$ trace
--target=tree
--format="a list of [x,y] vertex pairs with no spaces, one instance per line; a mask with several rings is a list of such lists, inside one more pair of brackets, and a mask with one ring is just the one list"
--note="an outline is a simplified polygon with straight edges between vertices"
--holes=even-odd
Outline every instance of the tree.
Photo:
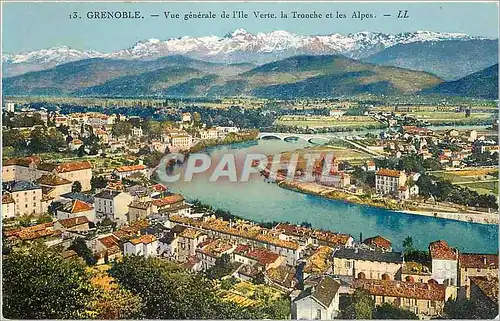
[[88,317],[86,313],[93,297],[93,290],[89,281],[89,276],[82,265],[74,260],[65,260],[57,253],[48,249],[42,245],[19,248],[12,251],[3,261],[3,309],[4,317],[11,319],[83,319]]
[[141,297],[143,301],[142,316],[149,319],[227,319],[247,317],[251,319],[251,315],[245,314],[239,306],[221,301],[216,295],[212,282],[206,279],[201,274],[193,274],[182,269],[173,263],[154,258],[145,258],[141,256],[125,256],[121,262],[113,262],[110,273],[122,287]]
[[91,189],[94,190],[98,188],[106,188],[108,182],[106,178],[103,176],[93,176],[91,179]]
[[373,315],[374,319],[419,319],[419,317],[414,313],[408,310],[402,309],[394,306],[388,303],[384,303],[376,308]]
[[132,124],[126,121],[118,121],[113,124],[112,131],[112,135],[115,137],[128,137],[132,132]]
[[230,257],[228,254],[225,253],[215,260],[215,265],[210,268],[206,271],[206,274],[209,279],[219,279],[227,275],[231,272],[233,268]]
[[102,289],[97,292],[96,299],[92,302],[93,306],[92,311],[96,314],[92,316],[95,319],[107,320],[114,319],[136,319],[141,317],[142,301],[140,297],[131,293],[132,292],[119,288],[114,289]]
[[82,186],[80,182],[79,181],[75,181],[72,185],[72,192],[81,192],[82,190]]
[[74,239],[72,243],[69,248],[70,249],[75,251],[79,256],[83,258],[88,265],[95,265],[97,262],[97,260],[90,249],[88,247],[83,238],[79,237],[75,239]]
[[414,249],[413,244],[413,240],[411,236],[407,236],[404,240],[402,246],[403,244],[404,252],[404,253],[408,253],[412,251]]
[[306,228],[312,228],[312,224],[306,221],[305,221],[301,223],[300,226]]
[[364,289],[356,289],[346,306],[341,310],[342,318],[347,319],[372,319],[375,307],[375,303],[371,297],[368,291]]
[[[479,314],[477,310],[476,304],[472,301],[468,299],[458,299],[454,300],[450,298],[447,302],[445,302],[444,312],[449,319],[480,319],[482,318]],[[485,319],[494,318],[498,312],[497,310],[495,314]]]
[[85,145],[83,145],[79,147],[77,151],[77,156],[80,157],[84,157],[86,153],[85,152]]

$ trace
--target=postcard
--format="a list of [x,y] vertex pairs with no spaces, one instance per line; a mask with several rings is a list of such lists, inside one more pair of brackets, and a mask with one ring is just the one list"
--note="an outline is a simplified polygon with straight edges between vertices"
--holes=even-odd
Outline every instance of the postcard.
[[315,319],[491,319],[498,316],[498,206],[499,202],[498,73],[499,6],[497,2],[279,2],[189,1],[128,2],[2,1],[2,317],[6,319]]

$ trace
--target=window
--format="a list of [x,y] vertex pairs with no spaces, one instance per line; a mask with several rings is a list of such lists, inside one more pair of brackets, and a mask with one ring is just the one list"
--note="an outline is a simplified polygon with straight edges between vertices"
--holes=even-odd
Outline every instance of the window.
[[351,262],[350,261],[346,261],[345,264],[345,268],[350,269],[351,267]]
[[321,318],[321,309],[317,309],[316,312],[316,318],[314,319],[320,320]]

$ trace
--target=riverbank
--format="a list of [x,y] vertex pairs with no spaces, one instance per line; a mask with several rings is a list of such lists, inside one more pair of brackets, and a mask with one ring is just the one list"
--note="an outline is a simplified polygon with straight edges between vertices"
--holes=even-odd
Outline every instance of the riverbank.
[[301,182],[289,180],[283,180],[277,184],[279,187],[301,193],[318,196],[329,199],[354,204],[380,208],[395,212],[453,220],[472,223],[498,225],[499,222],[498,213],[466,212],[424,211],[426,210],[420,210],[416,207],[404,204],[395,200],[387,199],[374,199],[361,195],[357,195],[340,191],[334,188],[325,186],[312,182]]
[[221,139],[217,139],[201,140],[194,146],[190,148],[189,153],[194,153],[202,151],[210,147],[222,146],[250,141],[257,139],[259,132],[258,130],[250,130],[248,131],[243,131],[236,133],[229,133],[225,138]]

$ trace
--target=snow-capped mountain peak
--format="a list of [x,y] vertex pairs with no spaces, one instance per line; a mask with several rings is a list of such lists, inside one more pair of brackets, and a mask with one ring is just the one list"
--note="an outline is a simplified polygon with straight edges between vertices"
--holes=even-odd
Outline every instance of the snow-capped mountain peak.
[[261,32],[254,35],[241,27],[223,37],[212,35],[197,37],[187,36],[165,40],[161,40],[153,38],[138,42],[130,48],[108,53],[102,53],[91,50],[80,51],[66,46],[62,46],[34,51],[15,54],[4,54],[2,60],[6,74],[11,75],[10,70],[20,73],[23,65],[30,65],[29,70],[39,70],[74,61],[98,57],[124,59],[151,59],[171,55],[185,55],[195,58],[213,61],[236,62],[264,62],[299,54],[341,54],[353,58],[362,58],[397,44],[406,44],[416,42],[458,40],[485,39],[480,37],[474,37],[460,33],[445,33],[429,31],[421,31],[392,34],[373,32],[358,32],[345,35],[336,33],[327,35],[299,35],[283,30],[277,30],[266,33]]

